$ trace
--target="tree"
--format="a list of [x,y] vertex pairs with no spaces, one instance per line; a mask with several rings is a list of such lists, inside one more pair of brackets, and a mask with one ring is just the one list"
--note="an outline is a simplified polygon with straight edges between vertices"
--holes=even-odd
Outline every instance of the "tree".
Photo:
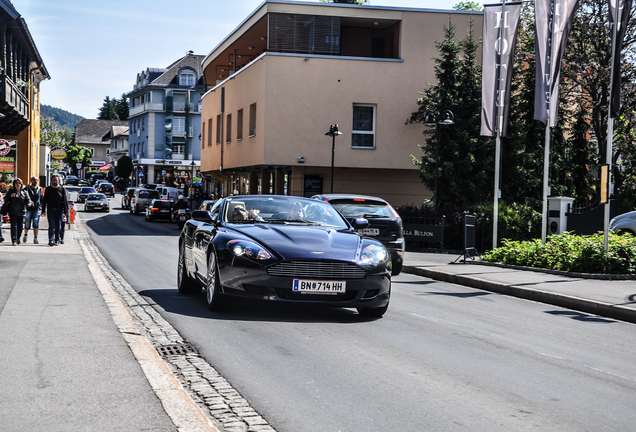
[[98,119],[105,120],[127,120],[129,113],[129,105],[124,93],[120,99],[114,98],[112,99],[108,96],[105,97],[103,104],[99,111]]
[[[436,84],[430,84],[417,101],[418,110],[412,113],[407,123],[426,123],[430,116],[437,117],[447,109],[454,113],[454,125],[435,125],[433,131],[427,126],[424,132],[427,136],[424,145],[418,147],[424,152],[420,158],[412,156],[414,164],[419,167],[418,174],[421,180],[430,190],[434,190],[437,176],[438,190],[435,200],[438,207],[467,206],[485,201],[487,197],[492,195],[492,146],[489,141],[479,136],[480,96],[480,70],[476,60],[478,45],[471,27],[465,39],[460,42],[455,40],[455,26],[449,22],[444,28],[444,41],[435,43],[440,56],[435,59]],[[436,174],[436,165],[440,166]],[[439,158],[435,157],[439,151]]]
[[133,171],[134,167],[132,159],[127,155],[123,155],[117,162],[115,169],[115,174],[121,178],[128,179],[131,175]]
[[[73,137],[69,130],[59,128],[56,123],[49,118],[45,118],[41,123],[40,128],[40,143],[50,148],[50,149],[61,148],[67,149],[71,144]],[[60,170],[64,167],[63,162],[57,159],[51,159],[51,167],[55,170]]]
[[474,1],[461,1],[452,7],[454,10],[471,11],[481,11],[483,10],[483,6],[478,3]]
[[[81,169],[89,167],[92,165],[92,159],[93,153],[91,149],[81,146],[74,145],[70,145],[66,150],[67,155],[64,161],[77,175]],[[78,169],[76,164],[81,164],[81,167]]]

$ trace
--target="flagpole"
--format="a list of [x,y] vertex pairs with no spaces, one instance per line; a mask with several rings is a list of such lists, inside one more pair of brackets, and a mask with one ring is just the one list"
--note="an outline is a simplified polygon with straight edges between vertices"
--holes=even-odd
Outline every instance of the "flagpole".
[[614,25],[612,31],[612,56],[610,74],[610,95],[608,109],[608,130],[606,150],[606,165],[608,166],[607,175],[607,199],[604,210],[604,251],[608,253],[609,245],[609,232],[610,210],[610,192],[612,189],[612,179],[611,170],[612,166],[613,134],[612,102],[612,97],[611,97],[614,79],[614,70],[616,58],[616,47],[617,29],[619,24],[618,3],[617,1],[614,10]]
[[547,116],[545,138],[544,161],[543,191],[542,202],[542,244],[546,243],[547,232],[548,228],[548,205],[549,183],[549,170],[550,148],[550,126],[551,120],[550,115],[552,100],[552,90],[554,77],[552,73],[553,68],[552,63],[554,60],[554,31],[556,18],[555,13],[556,0],[552,0],[551,4],[552,14],[550,33],[549,54],[550,61],[548,65],[548,70],[550,78],[548,85],[548,91],[549,95],[547,105]]
[[495,161],[494,197],[493,214],[493,249],[497,249],[498,229],[498,214],[500,187],[500,172],[501,150],[501,137],[503,129],[503,107],[501,85],[502,81],[501,77],[503,72],[502,69],[503,64],[502,62],[504,42],[504,31],[506,27],[505,4],[507,0],[502,0],[502,10],[500,26],[501,25],[498,50],[499,52],[499,61],[500,65],[498,69],[497,100],[497,123],[496,138]]

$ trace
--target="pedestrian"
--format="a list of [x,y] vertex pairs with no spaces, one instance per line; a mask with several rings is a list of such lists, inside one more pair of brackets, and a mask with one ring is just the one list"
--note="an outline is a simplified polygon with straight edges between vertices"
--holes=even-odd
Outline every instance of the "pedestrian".
[[65,188],[60,185],[60,179],[59,175],[55,174],[51,177],[51,184],[45,188],[42,203],[42,216],[46,216],[49,224],[49,246],[55,246],[63,243],[62,236],[62,231],[63,215],[68,215],[68,208],[67,194]]
[[24,225],[24,217],[27,211],[27,208],[33,205],[26,191],[22,187],[22,183],[21,179],[17,178],[13,180],[13,187],[6,193],[4,200],[9,202],[8,211],[10,219],[12,245],[16,246],[20,244],[20,238],[22,234],[22,230]]
[[30,184],[25,188],[28,195],[33,204],[32,206],[28,208],[25,217],[25,227],[23,241],[25,243],[27,242],[28,232],[32,224],[33,226],[34,239],[33,240],[34,244],[39,244],[38,240],[39,222],[41,214],[42,198],[42,189],[38,184],[38,178],[34,176],[30,178]]
[[6,213],[4,205],[4,197],[0,192],[0,243],[4,242],[4,238],[2,234],[2,225],[4,217]]

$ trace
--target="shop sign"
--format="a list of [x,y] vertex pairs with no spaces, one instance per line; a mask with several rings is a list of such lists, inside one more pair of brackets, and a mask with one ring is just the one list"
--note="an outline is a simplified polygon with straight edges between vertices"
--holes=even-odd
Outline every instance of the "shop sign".
[[9,141],[2,139],[0,139],[0,156],[4,156],[8,154],[10,150],[11,145],[10,145]]
[[60,160],[66,158],[67,154],[65,150],[61,148],[56,148],[58,149],[54,149],[51,153],[51,157],[55,159]]
[[0,156],[0,173],[10,174],[15,173],[15,158],[12,156]]

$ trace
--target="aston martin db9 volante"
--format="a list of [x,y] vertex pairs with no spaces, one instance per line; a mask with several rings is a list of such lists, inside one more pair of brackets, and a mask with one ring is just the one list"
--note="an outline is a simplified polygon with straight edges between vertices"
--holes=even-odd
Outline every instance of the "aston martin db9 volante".
[[360,236],[355,230],[365,228],[369,222],[365,219],[355,219],[350,223],[331,204],[321,201],[289,196],[263,195],[227,197],[217,201],[209,211],[195,210],[179,236],[178,291],[185,293],[198,293],[205,287],[208,307],[212,310],[220,310],[226,297],[238,297],[287,303],[331,307],[355,308],[362,316],[379,318],[386,312],[389,303],[391,284],[391,260],[386,248],[381,242]]

